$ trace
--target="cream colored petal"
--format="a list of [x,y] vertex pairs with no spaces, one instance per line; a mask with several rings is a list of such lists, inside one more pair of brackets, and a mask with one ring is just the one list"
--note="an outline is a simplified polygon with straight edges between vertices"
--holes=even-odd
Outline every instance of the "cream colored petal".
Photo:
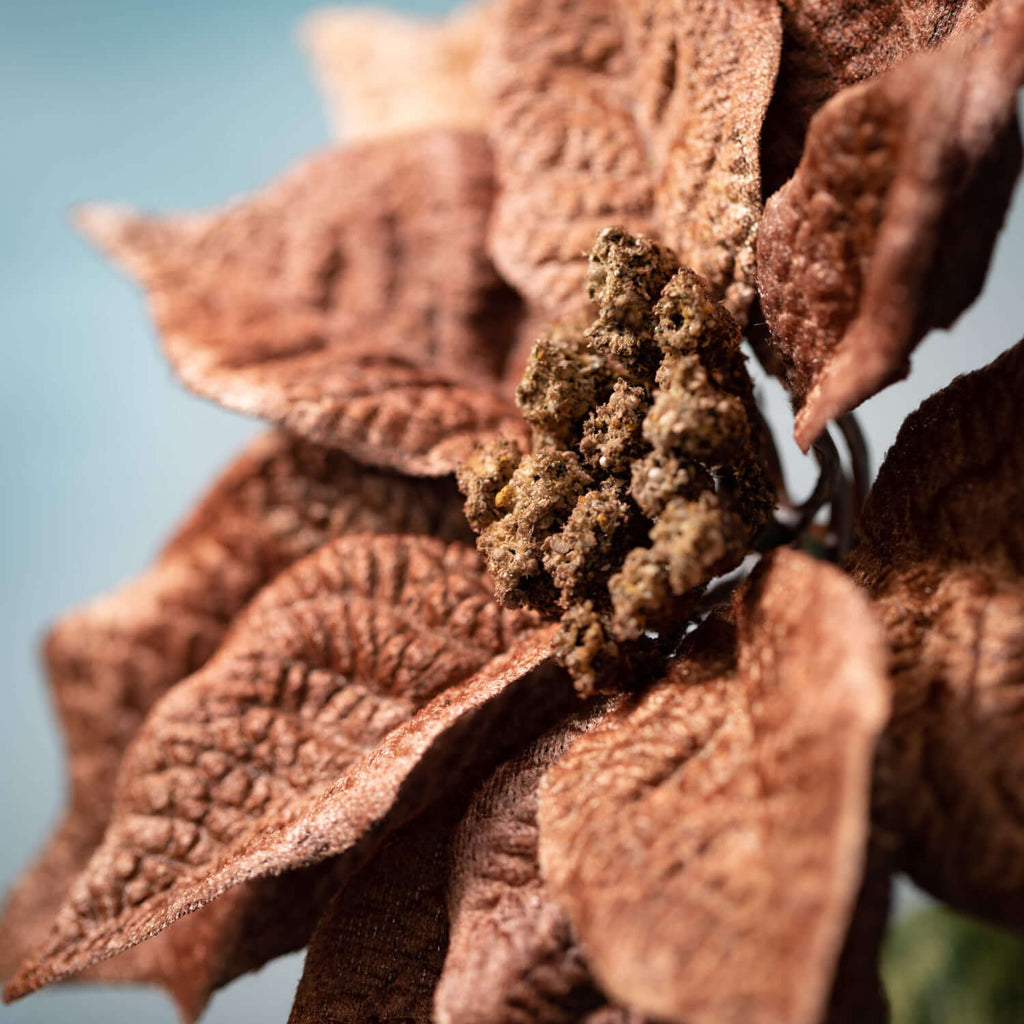
[[485,122],[485,106],[472,76],[489,15],[489,5],[475,4],[456,10],[443,19],[418,18],[370,8],[329,8],[313,13],[301,27],[301,43],[313,62],[314,73],[324,94],[335,139],[347,141],[369,139],[432,127],[483,129]]

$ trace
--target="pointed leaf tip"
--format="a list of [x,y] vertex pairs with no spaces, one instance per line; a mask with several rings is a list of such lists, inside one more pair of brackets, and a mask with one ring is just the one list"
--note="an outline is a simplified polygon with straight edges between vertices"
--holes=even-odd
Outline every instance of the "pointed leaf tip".
[[80,234],[111,258],[116,264],[141,283],[148,284],[159,269],[158,257],[161,249],[186,231],[188,225],[197,218],[182,218],[176,222],[149,216],[130,206],[114,203],[85,203],[74,207],[71,212],[72,222]]
[[104,252],[115,258],[119,257],[124,248],[126,235],[130,232],[131,225],[139,219],[138,212],[129,207],[111,203],[85,203],[74,206],[71,211],[71,219],[78,232]]
[[[356,659],[360,636],[347,637],[348,613],[332,614],[332,634],[300,611],[312,603],[299,597],[307,585],[317,586],[317,606],[333,592],[322,593],[316,580],[333,575],[323,549],[263,592],[221,656],[166,699],[130,751],[122,774],[119,813],[90,864],[73,886],[44,950],[24,966],[6,988],[6,998],[17,998],[132,947],[241,884],[317,866],[337,856],[331,869],[339,886],[390,829],[403,824],[456,785],[492,769],[495,762],[560,718],[576,699],[567,677],[552,664],[550,629],[528,630],[503,654],[487,661],[479,671],[446,689],[443,685],[486,659],[485,647],[462,643],[457,665],[445,656],[433,660],[436,689],[445,690],[425,704],[416,663],[430,664],[433,652],[419,643],[396,644],[394,622],[370,622],[364,634],[383,639],[359,681],[349,684],[349,666],[331,670],[332,658]],[[244,675],[251,663],[238,651],[264,636],[278,597],[307,621],[289,615],[290,642],[325,664],[297,663],[282,673],[266,662],[260,679]],[[456,578],[440,615],[452,630],[492,636],[505,631]],[[391,596],[391,585],[403,576],[401,563],[387,573],[355,557],[358,545],[334,563],[376,572],[379,620],[408,603]],[[316,896],[297,874],[299,896],[283,904],[293,916],[316,908]],[[407,609],[431,648],[444,630],[423,625],[426,604]],[[404,694],[388,687],[388,662],[401,661],[409,687]],[[229,771],[194,800],[207,769]],[[433,589],[408,568],[409,597]],[[264,702],[241,716],[235,709],[253,697]],[[429,544],[419,555],[445,557],[445,551]],[[244,922],[227,920],[236,939]],[[333,593],[342,594],[346,582],[335,579]]]
[[271,187],[215,213],[155,218],[102,206],[84,208],[78,216],[81,228],[144,285],[169,361],[189,388],[230,408],[276,421],[293,433],[353,456],[363,462],[427,476],[447,475],[480,439],[523,436],[522,416],[494,385],[522,315],[520,299],[498,276],[484,251],[493,187],[490,149],[482,134],[436,130],[331,152],[304,162]]
[[1024,78],[1024,2],[999,0],[941,46],[915,54],[879,76],[838,92],[812,118],[797,172],[767,202],[757,238],[758,277],[763,311],[797,406],[796,439],[805,451],[829,422],[908,373],[910,353],[931,328],[948,327],[979,295],[1021,165],[1022,149],[1016,114],[1016,93]]

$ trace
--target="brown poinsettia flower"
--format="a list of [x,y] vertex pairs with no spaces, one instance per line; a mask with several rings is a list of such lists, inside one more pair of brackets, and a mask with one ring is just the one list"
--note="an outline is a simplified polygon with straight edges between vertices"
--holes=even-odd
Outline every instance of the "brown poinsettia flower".
[[[898,374],[927,328],[948,323],[977,295],[1021,160],[1014,97],[1024,75],[1024,1],[881,3],[713,0],[704,3],[499,0],[439,27],[327,17],[310,28],[311,43],[358,123],[352,145],[307,161],[268,189],[219,213],[162,219],[102,206],[81,211],[81,226],[144,286],[171,365],[194,391],[275,424],[222,477],[143,577],[57,623],[45,654],[71,757],[72,797],[64,823],[11,894],[0,928],[7,999],[67,977],[158,982],[193,1021],[218,986],[286,951],[309,945],[291,1024],[362,1021],[810,1024],[885,1020],[876,964],[895,869],[959,908],[1024,927],[1019,720],[1024,638],[1024,343],[934,397],[907,421],[860,513],[868,481],[855,423],[842,419],[849,473],[826,427]],[[798,443],[816,446],[822,481],[802,506],[788,500],[774,443],[757,407],[740,343],[748,339],[793,392]],[[407,63],[427,47],[428,106]],[[345,61],[380,51],[370,70]]]

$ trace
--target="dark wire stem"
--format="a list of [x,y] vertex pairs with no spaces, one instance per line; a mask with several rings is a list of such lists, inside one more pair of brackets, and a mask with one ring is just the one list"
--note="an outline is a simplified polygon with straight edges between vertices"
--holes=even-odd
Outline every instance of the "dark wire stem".
[[[819,476],[811,495],[797,507],[786,491],[781,463],[773,443],[771,447],[774,457],[766,455],[768,471],[779,492],[779,512],[757,540],[754,548],[762,553],[783,545],[804,543],[820,550],[821,554],[833,561],[841,560],[852,547],[857,515],[864,501],[870,480],[867,446],[856,419],[849,415],[835,424],[843,437],[848,454],[849,472],[845,471],[843,460],[830,432],[826,430],[812,446],[819,468]],[[814,524],[814,518],[828,504],[830,511],[828,525]]]
[[[830,513],[828,546],[830,554],[837,562],[843,559],[850,549],[853,539],[855,484],[852,479],[845,474],[840,466],[839,478],[830,500]],[[835,451],[835,445],[830,435],[826,433],[830,443]],[[839,453],[836,449],[836,459],[839,460]]]
[[778,506],[788,511],[792,511],[795,506],[789,494],[785,478],[785,474],[772,432],[759,407],[754,403],[755,416],[760,435],[760,444],[761,454],[766,466],[769,481],[774,489]]
[[[846,485],[838,452],[830,436],[826,432],[814,445],[814,454],[819,466],[819,475],[812,494],[800,505],[796,505],[786,492],[780,502],[782,516],[775,515],[755,541],[754,549],[762,554],[778,547],[797,543],[808,533],[819,510],[832,501],[837,487]],[[816,544],[821,542],[814,538]]]
[[819,477],[814,489],[809,497],[798,509],[799,517],[794,528],[799,537],[824,505],[832,500],[840,483],[845,484],[839,454],[829,433],[825,430],[813,444],[814,455],[819,465]]
[[850,412],[835,421],[843,437],[849,456],[852,474],[853,492],[853,508],[854,526],[859,517],[871,485],[871,469],[868,445],[856,417]]
[[[870,486],[870,463],[866,441],[855,416],[847,414],[835,422],[848,453],[849,473],[845,472],[840,453],[830,432],[826,430],[814,443],[813,450],[819,466],[819,476],[811,495],[798,507],[793,501],[786,486],[783,466],[769,426],[758,407],[756,414],[762,437],[761,447],[769,479],[775,488],[780,510],[788,514],[787,521],[774,517],[753,546],[761,555],[779,546],[806,544],[818,549],[831,561],[840,562],[852,547],[856,522]],[[701,620],[716,608],[728,602],[734,592],[750,573],[750,558],[730,573],[710,583],[697,605],[696,614]],[[831,509],[827,526],[813,522],[816,515],[827,503]]]

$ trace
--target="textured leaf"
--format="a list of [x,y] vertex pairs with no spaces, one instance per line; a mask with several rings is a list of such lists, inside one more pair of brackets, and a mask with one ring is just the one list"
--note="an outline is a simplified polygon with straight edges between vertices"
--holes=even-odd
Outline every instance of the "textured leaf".
[[701,1022],[817,1022],[821,1016],[861,880],[874,746],[886,714],[883,642],[864,599],[835,569],[793,551],[780,551],[737,602],[739,667],[728,671],[729,644],[700,629],[674,661],[666,678],[600,728],[583,737],[547,775],[540,795],[540,864],[553,893],[565,907],[596,977],[613,999],[654,1017]]
[[394,834],[374,856],[372,862],[339,890],[329,903],[313,934],[288,1024],[329,1024],[352,1021],[401,1021],[410,1024],[431,1024],[431,1008],[434,988],[443,965],[448,939],[447,887],[452,838],[459,806],[447,804],[435,811],[428,811]]
[[760,128],[776,72],[781,34],[778,8],[768,0],[620,3],[604,0],[552,4],[531,0],[503,0],[497,6],[493,48],[485,63],[494,109],[491,130],[500,187],[490,246],[499,269],[535,304],[562,312],[578,300],[586,266],[585,256],[600,228],[620,222],[632,233],[651,233],[675,249],[680,259],[709,280],[715,292],[741,317],[753,295],[754,241],[761,198],[759,151]]
[[336,883],[355,867],[389,828],[399,826],[467,772],[472,773],[543,729],[573,699],[571,685],[549,660],[550,630],[532,631],[508,654],[486,661],[530,623],[526,615],[501,611],[491,602],[475,551],[421,539],[363,537],[332,542],[282,576],[249,606],[215,659],[161,702],[126,754],[119,779],[117,811],[98,852],[73,886],[44,951],[11,982],[5,995],[12,999],[136,944],[240,883],[335,859]]
[[1024,426],[1024,340],[983,369],[961,377],[929,399],[905,421],[877,477],[865,507],[860,528],[867,552],[873,553],[871,584],[879,572],[894,563],[937,561],[946,565],[982,566],[1010,581],[1024,575],[1024,452]]
[[315,11],[302,26],[302,40],[313,61],[317,77],[326,96],[336,139],[350,142],[436,127],[483,130],[488,112],[473,76],[487,22],[489,6],[475,3],[440,19],[415,18],[389,11],[338,7]]
[[501,765],[475,794],[466,813],[465,798],[456,791],[394,835],[364,871],[349,881],[330,903],[313,936],[290,1024],[324,1024],[328,1021],[395,1019],[450,1024],[459,1021],[575,1023],[606,1000],[595,987],[571,934],[564,914],[544,889],[537,860],[536,790],[545,768],[557,759],[572,741],[602,716],[605,702],[580,709],[513,760]]
[[552,898],[541,879],[538,859],[537,790],[544,771],[561,757],[574,740],[601,719],[607,705],[602,702],[567,719],[518,758],[499,767],[474,798],[456,838],[449,901],[451,909],[451,939],[436,997],[434,1015],[438,1024],[473,1024],[484,1019],[491,1024],[574,1024],[591,1009],[606,1002],[596,988],[561,907]]
[[370,530],[391,533],[434,534],[450,541],[470,537],[461,510],[462,499],[451,481],[420,481],[358,466],[340,452],[331,452],[275,432],[256,440],[212,488],[170,542],[154,567],[135,581],[63,618],[44,645],[53,694],[69,749],[71,800],[64,822],[10,896],[0,928],[0,976],[7,977],[22,959],[41,943],[73,876],[82,869],[103,834],[110,812],[115,776],[123,751],[154,703],[167,689],[202,666],[218,646],[235,615],[256,592],[287,566],[336,535]]
[[915,56],[881,77],[839,93],[815,117],[797,174],[767,204],[758,239],[758,274],[763,309],[797,403],[796,438],[805,451],[829,421],[907,373],[909,353],[930,328],[948,326],[979,293],[1020,166],[1021,146],[1016,117],[1016,91],[1024,79],[1024,1],[998,0],[970,26],[936,51]]
[[362,461],[426,475],[448,473],[478,438],[504,432],[515,437],[523,429],[516,409],[485,385],[500,369],[519,317],[518,299],[500,282],[483,249],[492,196],[491,158],[484,138],[475,134],[435,131],[329,154],[305,163],[265,192],[218,214],[158,220],[107,207],[86,207],[79,216],[83,228],[146,286],[167,354],[187,386],[233,409],[280,422],[296,434],[345,451]]
[[183,1024],[192,1024],[200,1018],[214,992],[246,972],[255,970],[274,958],[306,946],[316,917],[338,886],[329,862],[318,867],[242,884],[228,891],[221,898],[180,919],[158,935],[110,959],[99,961],[71,979],[76,982],[150,983],[162,986],[173,998]]
[[923,404],[904,424],[872,490],[861,525],[865,540],[851,556],[851,571],[872,593],[893,650],[893,718],[879,752],[879,819],[899,854],[899,865],[924,887],[957,906],[1019,927],[1024,925],[1024,743],[1021,739],[1024,709],[1024,473],[1024,346],[1022,342],[984,369],[961,378]]
[[838,91],[879,75],[917,51],[934,48],[969,25],[989,0],[917,0],[912,5],[898,0],[876,0],[868,5],[858,0],[782,0],[783,43],[778,75],[763,129],[762,156],[765,195],[770,195],[790,177],[799,160],[811,116]]

